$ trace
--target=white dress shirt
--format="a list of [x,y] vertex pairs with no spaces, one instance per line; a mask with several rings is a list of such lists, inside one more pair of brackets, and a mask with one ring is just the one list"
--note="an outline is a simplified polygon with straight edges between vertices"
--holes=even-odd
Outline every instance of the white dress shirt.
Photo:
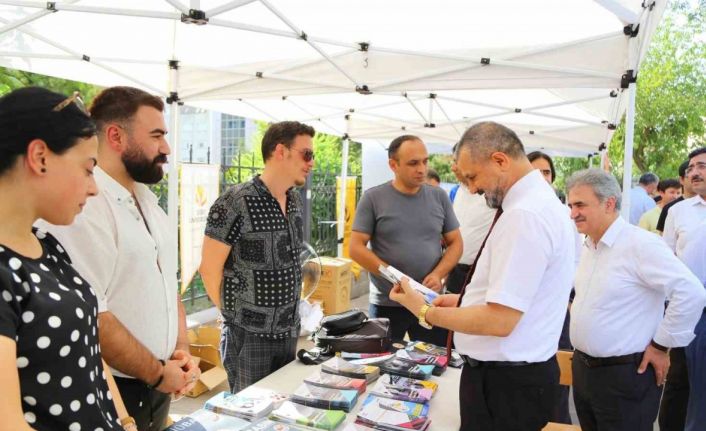
[[[597,245],[588,237],[584,245],[574,285],[576,294],[571,309],[570,338],[575,348],[595,357],[610,357],[642,352],[652,340],[665,347],[685,347],[694,337],[694,328],[702,313],[706,300],[706,293],[698,280],[664,243],[659,237],[636,226],[631,225],[619,216],[603,235]],[[664,313],[665,300],[669,300],[669,306]]]
[[[175,348],[178,332],[177,285],[177,269],[169,259],[169,253],[177,246],[175,237],[170,230],[167,216],[159,206],[156,196],[143,184],[136,184],[135,193],[144,217],[143,219],[130,192],[97,166],[94,173],[99,192],[98,196],[88,199],[86,206],[71,226],[55,226],[42,221],[37,222],[38,227],[49,231],[62,243],[79,273],[91,284],[98,298],[99,312],[110,311],[127,329],[135,337],[158,358],[166,360],[170,358]],[[114,370],[116,375],[128,377]]]
[[676,204],[671,207],[666,217],[663,238],[669,247],[680,257],[692,231],[704,220],[706,220],[706,202],[701,196],[697,195]]
[[458,190],[453,204],[453,208],[460,225],[460,231],[463,242],[463,250],[462,255],[458,263],[469,265],[473,263],[483,240],[487,234],[495,214],[496,210],[487,206],[484,196],[477,194],[472,194],[465,186],[461,185]]
[[704,220],[693,230],[692,235],[688,237],[681,258],[682,260],[687,266],[701,282],[706,288],[706,220]]
[[640,186],[636,186],[630,190],[630,223],[634,225],[638,225],[641,216],[646,212],[656,206],[654,199],[648,195],[645,189]]
[[491,233],[478,261],[476,272],[466,289],[461,306],[480,305],[496,303],[521,311],[523,315],[511,334],[506,337],[485,336],[455,333],[456,350],[477,360],[488,361],[516,361],[539,362],[546,361],[556,354],[558,343],[564,320],[574,272],[574,231],[566,211],[554,191],[537,170],[533,170],[509,188],[502,205],[504,212]]

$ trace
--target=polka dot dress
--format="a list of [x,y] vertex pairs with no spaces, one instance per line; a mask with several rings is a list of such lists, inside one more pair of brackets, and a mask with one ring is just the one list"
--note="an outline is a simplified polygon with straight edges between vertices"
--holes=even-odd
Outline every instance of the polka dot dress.
[[97,301],[92,288],[79,275],[70,264],[70,259],[54,237],[39,231],[34,231],[43,248],[42,256],[36,260],[25,257],[0,244],[0,334],[17,341],[17,368],[20,381],[21,401],[24,417],[31,427],[38,430],[103,431],[119,428],[116,413],[102,367],[97,329]]

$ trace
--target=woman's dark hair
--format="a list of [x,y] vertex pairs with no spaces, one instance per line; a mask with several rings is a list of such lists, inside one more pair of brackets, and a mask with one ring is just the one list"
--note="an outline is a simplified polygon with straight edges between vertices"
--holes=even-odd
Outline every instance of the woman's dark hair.
[[551,182],[553,183],[556,177],[555,167],[552,160],[550,156],[540,151],[534,151],[526,155],[530,163],[538,159],[543,159],[547,161],[550,167],[551,173]]
[[78,138],[88,138],[96,134],[96,128],[93,120],[74,103],[70,103],[61,109],[54,110],[61,102],[67,100],[66,96],[38,87],[28,87],[15,90],[0,98],[0,176],[12,167],[20,156],[26,154],[28,145],[32,140],[39,139],[43,140],[54,154],[62,154],[68,150],[76,144]]

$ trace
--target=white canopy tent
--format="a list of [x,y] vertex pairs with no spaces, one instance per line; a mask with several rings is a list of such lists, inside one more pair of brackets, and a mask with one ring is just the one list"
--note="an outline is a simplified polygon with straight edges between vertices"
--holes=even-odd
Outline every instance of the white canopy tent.
[[[347,171],[348,140],[384,146],[390,139],[404,133],[420,135],[429,145],[451,147],[471,123],[489,119],[508,125],[518,133],[528,149],[542,149],[553,155],[590,156],[605,148],[624,112],[628,111],[624,190],[630,189],[635,75],[666,5],[666,0],[388,0],[301,0],[73,0],[54,2],[0,0],[0,65],[102,85],[134,85],[167,97],[171,105],[181,102],[242,116],[273,121],[288,119],[307,122],[320,131],[344,136],[343,177]],[[176,227],[177,178],[176,163],[170,163],[169,213]],[[171,115],[173,133],[177,130],[178,115]],[[629,194],[625,193],[624,212],[629,208]],[[343,224],[339,221],[339,240],[343,234]]]

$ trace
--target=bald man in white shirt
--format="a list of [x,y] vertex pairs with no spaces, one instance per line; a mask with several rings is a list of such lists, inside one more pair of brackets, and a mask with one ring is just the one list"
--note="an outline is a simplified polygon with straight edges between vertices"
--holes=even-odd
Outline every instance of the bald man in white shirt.
[[[697,279],[658,237],[620,218],[621,192],[618,183],[613,176],[597,168],[576,172],[567,182],[568,202],[577,230],[587,235],[574,283],[576,293],[571,310],[570,338],[576,350],[572,364],[575,406],[582,430],[651,431],[658,412],[660,395],[669,367],[669,348],[687,346],[694,337],[694,328],[706,303],[706,293]],[[664,300],[671,302],[664,314]]]

